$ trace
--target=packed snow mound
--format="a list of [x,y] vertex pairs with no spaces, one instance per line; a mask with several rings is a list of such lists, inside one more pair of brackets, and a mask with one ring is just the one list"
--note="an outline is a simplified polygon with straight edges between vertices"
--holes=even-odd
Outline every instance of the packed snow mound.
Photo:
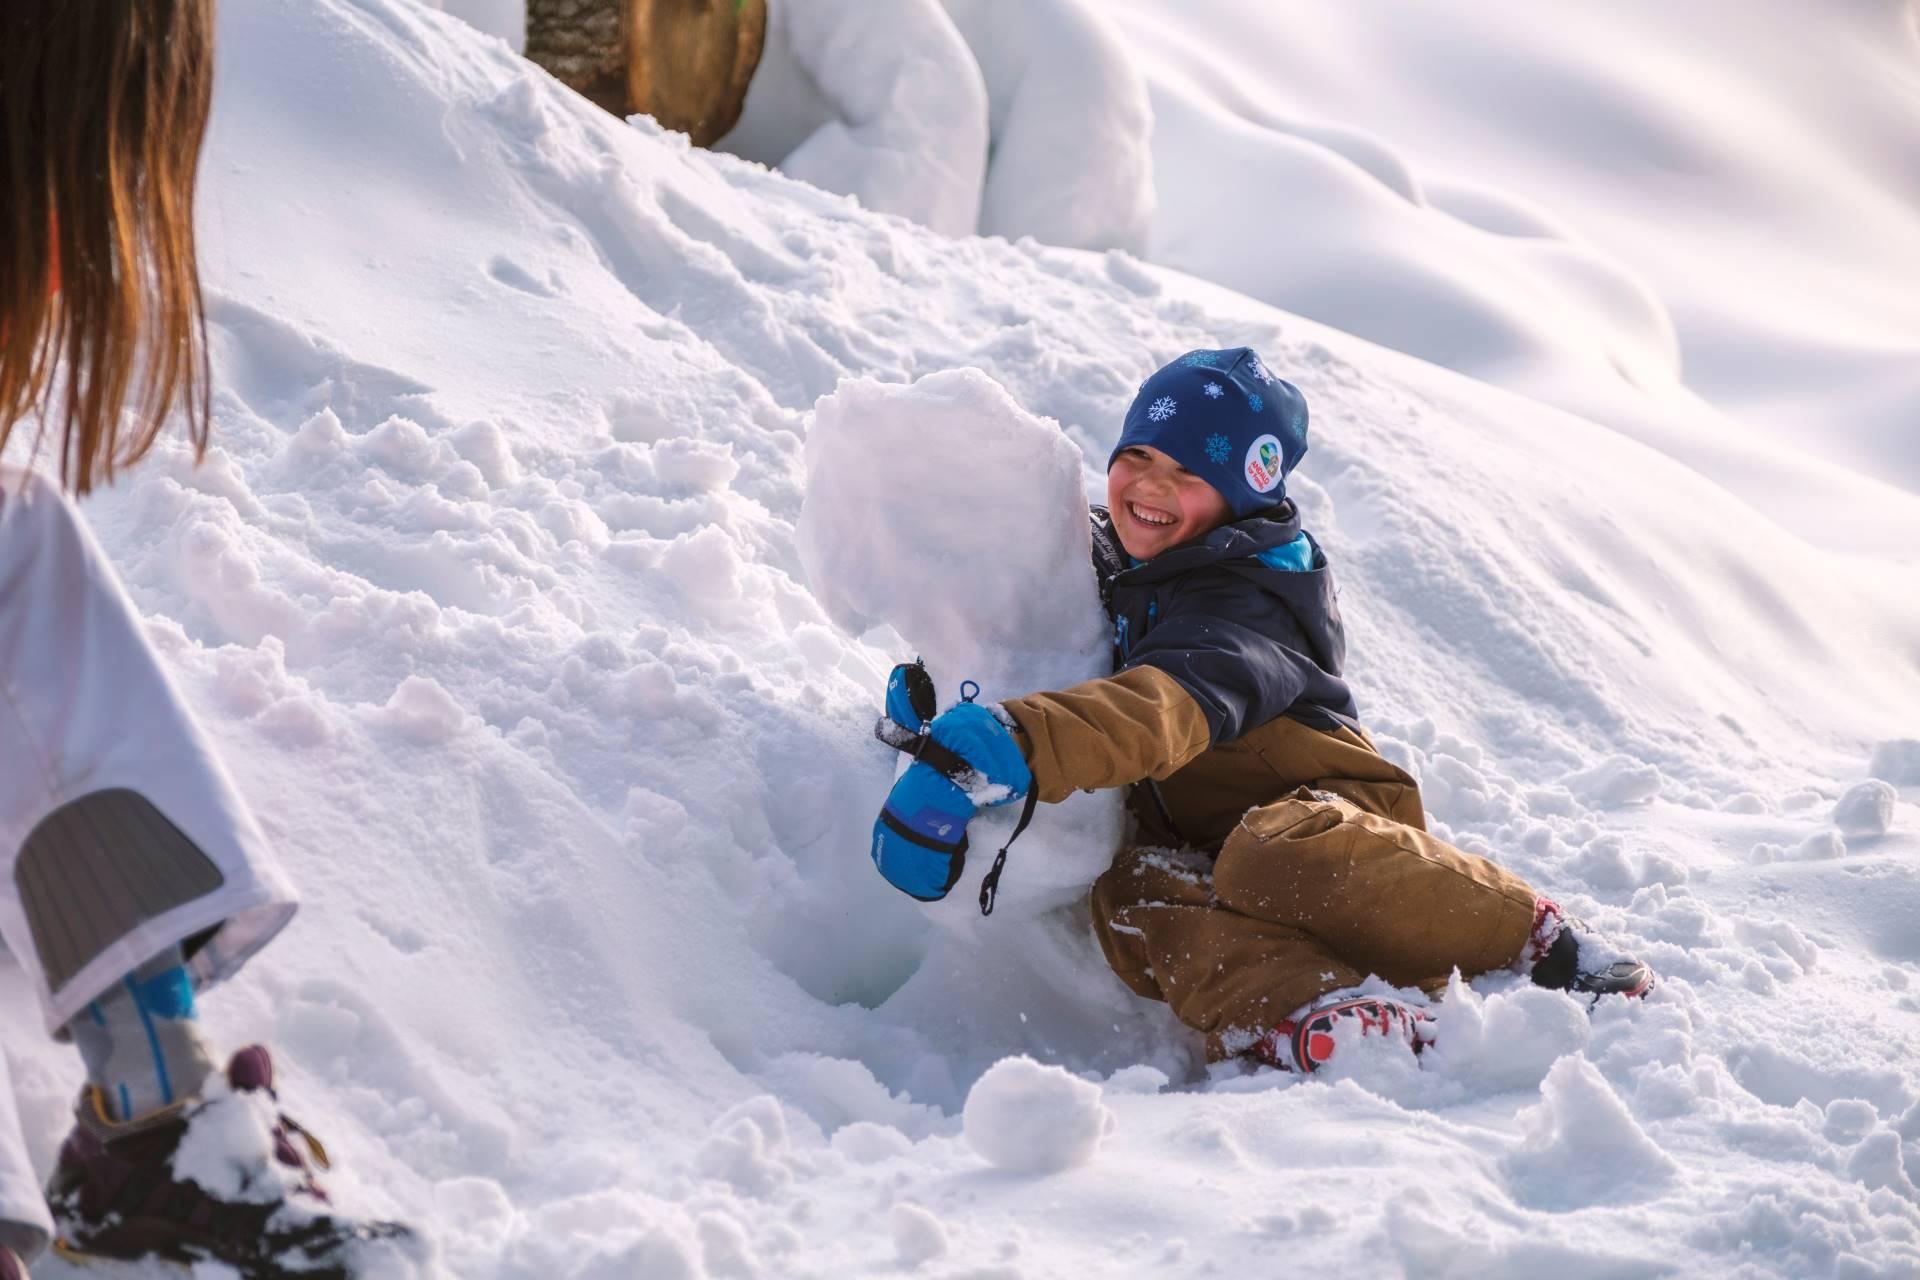
[[[202,1014],[218,1042],[274,1044],[282,1106],[327,1140],[342,1205],[418,1225],[459,1280],[840,1276],[903,1266],[1014,1273],[1248,1271],[1303,1245],[1326,1267],[1513,1275],[1545,1258],[1567,1274],[1748,1271],[1785,1277],[1920,1267],[1920,1209],[1908,1196],[1920,1108],[1911,1015],[1920,1010],[1920,847],[1904,827],[1826,859],[1752,860],[1816,835],[1873,748],[1920,725],[1920,586],[1907,507],[1871,508],[1902,554],[1831,555],[1802,534],[1803,512],[1739,501],[1712,467],[1683,465],[1605,425],[1443,371],[1127,257],[935,234],[585,105],[491,40],[409,0],[263,0],[225,7],[202,211],[216,384],[214,451],[198,469],[177,437],[87,510],[161,653],[307,897],[301,917]],[[869,732],[903,633],[840,626],[799,550],[816,403],[835,391],[908,400],[956,369],[983,406],[946,426],[1038,446],[1005,490],[1065,506],[1067,442],[1094,485],[1140,376],[1183,349],[1249,342],[1314,405],[1313,450],[1291,487],[1339,573],[1358,696],[1381,747],[1422,777],[1436,830],[1517,868],[1662,974],[1648,1001],[1598,1007],[1584,1025],[1501,974],[1475,980],[1483,1029],[1460,1032],[1461,1069],[1327,1084],[1196,1062],[1194,1037],[1108,972],[1078,902],[943,927],[872,873],[865,840],[897,761]],[[987,1169],[964,1133],[966,1099],[997,1062],[1023,1054],[1089,1084],[1117,1119],[1092,1160],[1034,1184]],[[50,1167],[77,1080],[72,1052],[22,1032],[7,1043],[35,1161]],[[1061,523],[1003,527],[987,558],[1055,582],[1032,546],[1067,547]],[[1631,804],[1570,783],[1616,755],[1658,772]],[[1009,857],[1009,885],[1049,839],[1073,839],[1083,819],[1048,807]],[[1599,1151],[1608,1177],[1545,1207],[1583,1151]],[[8,1027],[36,1025],[25,990],[0,980]],[[1545,1093],[1554,1044],[1576,1063]]]
[[864,0],[810,0],[769,5],[764,51],[735,128],[717,144],[723,150],[771,165],[804,182],[858,199],[866,209],[902,216],[950,236],[971,235],[979,224],[989,147],[987,90],[979,67],[938,0],[897,0],[879,9]]
[[[934,680],[941,711],[959,701],[968,680],[988,703],[1040,689],[1064,688],[1110,671],[1107,629],[1090,569],[1091,544],[1080,452],[1058,427],[1023,410],[1000,384],[975,368],[932,373],[907,386],[851,379],[816,404],[806,442],[807,493],[795,531],[796,547],[814,597],[842,629],[857,634],[884,623],[902,639],[896,660],[922,659]],[[1119,794],[1077,794],[1057,810],[1059,817],[1023,836],[1000,879],[995,915],[1017,919],[1076,902],[1109,862],[1123,831]],[[975,853],[953,894],[925,910],[952,928],[968,927],[994,850],[1011,837],[1017,805],[977,820],[969,834]]]
[[1106,18],[1083,0],[901,0],[880,8],[846,0],[806,0],[770,5],[766,47],[737,126],[716,146],[831,191],[856,197],[867,209],[906,217],[949,235],[1034,236],[1052,245],[1144,251],[1154,207],[1150,107],[1144,78]]
[[1145,77],[1105,13],[1089,0],[942,0],[980,67],[987,88],[991,149],[980,209],[978,233],[1016,238],[1027,235],[1052,245],[1145,254],[1156,206],[1152,145],[1153,116]]

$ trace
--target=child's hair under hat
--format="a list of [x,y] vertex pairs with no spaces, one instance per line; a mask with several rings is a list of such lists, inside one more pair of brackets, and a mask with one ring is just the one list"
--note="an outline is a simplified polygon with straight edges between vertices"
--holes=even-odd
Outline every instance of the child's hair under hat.
[[1269,509],[1286,500],[1285,479],[1307,451],[1308,408],[1298,388],[1270,373],[1252,348],[1190,351],[1148,377],[1126,414],[1122,432],[1108,464],[1125,448],[1150,445],[1205,480],[1223,496],[1237,521]]

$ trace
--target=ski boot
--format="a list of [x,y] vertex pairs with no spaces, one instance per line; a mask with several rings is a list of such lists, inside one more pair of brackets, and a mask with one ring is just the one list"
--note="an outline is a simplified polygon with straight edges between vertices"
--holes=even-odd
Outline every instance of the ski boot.
[[1537,985],[1589,997],[1590,1007],[1609,994],[1635,998],[1644,997],[1654,986],[1655,976],[1650,967],[1638,959],[1615,950],[1578,917],[1567,917],[1553,901],[1542,898],[1536,905],[1534,934],[1530,950],[1532,982]]
[[[271,1057],[258,1045],[235,1052],[224,1075],[227,1087],[124,1123],[110,1121],[98,1089],[84,1089],[76,1109],[76,1123],[62,1147],[46,1192],[59,1230],[54,1252],[72,1261],[157,1259],[185,1267],[208,1260],[224,1264],[245,1280],[355,1280],[366,1249],[378,1249],[386,1258],[418,1258],[421,1243],[405,1225],[337,1216],[315,1175],[330,1164],[319,1140],[276,1108]],[[210,1140],[194,1143],[183,1174],[175,1165],[185,1139],[200,1126],[211,1126]],[[233,1113],[236,1108],[255,1109],[259,1119]],[[219,1185],[212,1188],[194,1180],[195,1174]]]
[[1334,1055],[1336,1032],[1352,1033],[1346,1029],[1357,1026],[1361,1037],[1378,1036],[1401,1039],[1416,1055],[1430,1040],[1430,1016],[1422,1010],[1388,998],[1335,993],[1295,1013],[1272,1028],[1251,1050],[1255,1059],[1284,1070],[1310,1073],[1319,1069]]

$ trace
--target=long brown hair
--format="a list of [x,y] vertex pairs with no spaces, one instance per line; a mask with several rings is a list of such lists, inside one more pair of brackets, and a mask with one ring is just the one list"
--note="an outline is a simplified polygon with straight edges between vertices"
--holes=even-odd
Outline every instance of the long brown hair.
[[[194,233],[194,189],[211,96],[213,0],[0,0],[0,447],[22,417],[39,412],[36,457],[49,431],[58,437],[61,483],[81,494],[145,455],[174,409],[182,409],[197,456],[205,450],[209,421],[209,365]],[[123,428],[122,411],[130,402],[137,419]]]

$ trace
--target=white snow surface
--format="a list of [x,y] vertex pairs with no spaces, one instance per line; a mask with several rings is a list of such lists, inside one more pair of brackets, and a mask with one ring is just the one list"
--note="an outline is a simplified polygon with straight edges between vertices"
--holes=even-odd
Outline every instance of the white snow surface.
[[[290,932],[202,1010],[222,1044],[273,1043],[285,1109],[327,1140],[343,1205],[412,1221],[435,1240],[434,1274],[470,1279],[1243,1274],[1302,1251],[1330,1275],[1896,1277],[1920,1271],[1920,844],[1906,743],[1920,737],[1920,500],[1833,463],[1920,472],[1910,434],[1883,434],[1913,297],[1889,266],[1914,241],[1891,199],[1905,125],[1869,109],[1912,72],[1911,7],[1696,4],[1658,12],[1693,42],[1628,41],[1648,3],[1567,13],[1561,35],[1503,3],[1411,23],[1397,59],[1376,47],[1409,4],[1320,8],[1298,23],[1236,0],[1206,38],[1314,88],[1416,107],[1395,153],[1478,181],[1443,198],[1482,221],[1593,218],[1590,236],[1661,288],[1682,345],[1792,401],[1857,367],[1858,413],[1800,433],[1639,380],[1595,392],[1587,355],[1541,354],[1523,396],[1127,256],[940,235],[587,107],[490,38],[408,0],[259,0],[221,6],[219,85],[203,200],[219,443],[198,470],[176,439],[87,510],[165,658],[308,897]],[[1662,974],[1648,1000],[1592,1010],[1495,974],[1448,994],[1426,1066],[1364,1054],[1325,1081],[1199,1064],[1194,1038],[1110,976],[1073,901],[964,923],[922,910],[872,874],[865,838],[896,762],[869,734],[887,669],[920,644],[1015,681],[1027,659],[979,642],[1012,622],[859,595],[914,581],[941,606],[1012,583],[1061,583],[1069,443],[1091,493],[1139,378],[1185,348],[1243,343],[1302,387],[1314,409],[1313,449],[1291,486],[1340,575],[1357,695],[1384,749],[1420,775],[1437,831],[1513,866]],[[1114,1124],[1084,1162],[1047,1175],[995,1169],[965,1138],[962,1107],[995,1063],[1022,1055],[1095,1087]],[[7,1045],[36,1161],[50,1167],[78,1069],[70,1049],[38,1041],[28,994],[6,973]],[[1807,49],[1756,142],[1740,95],[1703,117],[1699,41],[1712,33],[1756,59]],[[1344,133],[1350,163],[1277,210],[1268,173],[1221,168],[1186,179],[1228,236],[1244,210],[1313,218],[1315,193],[1391,171]],[[821,510],[807,484],[835,417],[855,450],[927,425],[928,458],[872,457],[871,512]],[[924,486],[926,542],[873,547],[872,571],[811,574],[796,527],[897,529],[887,484]],[[1453,273],[1431,211],[1347,228],[1382,258]],[[1564,111],[1501,110],[1513,148],[1467,155],[1454,117],[1502,86],[1534,86]],[[1898,791],[1887,835],[1846,842],[1829,819],[1869,766]],[[1616,137],[1683,139],[1671,181],[1573,163]],[[1049,808],[1009,857],[1007,887],[1029,874],[1088,816]],[[1658,369],[1657,326],[1605,302],[1607,357]],[[1505,36],[1505,61],[1452,71],[1440,22]],[[1238,241],[1253,292],[1301,255],[1279,232]],[[1454,329],[1464,293],[1394,293],[1378,309]],[[983,474],[1035,521],[965,527]],[[1812,208],[1836,231],[1825,259],[1774,246]],[[1753,182],[1704,189],[1685,178],[1732,156]],[[1032,602],[1071,635],[1085,598]],[[1155,37],[1162,62],[1202,28]],[[1801,161],[1826,181],[1768,182]],[[1127,23],[1173,11],[1126,0]]]

